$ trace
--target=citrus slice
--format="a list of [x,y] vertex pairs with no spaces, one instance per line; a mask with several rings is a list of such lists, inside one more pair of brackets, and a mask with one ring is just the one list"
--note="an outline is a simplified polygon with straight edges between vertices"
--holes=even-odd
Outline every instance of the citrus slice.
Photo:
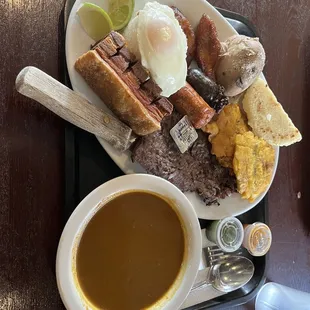
[[112,21],[114,30],[120,30],[126,26],[129,22],[131,18],[134,8],[134,0],[109,0],[109,15]]
[[77,12],[82,26],[86,32],[93,40],[98,41],[104,38],[113,28],[113,24],[107,12],[100,7],[91,3],[85,2],[80,8]]

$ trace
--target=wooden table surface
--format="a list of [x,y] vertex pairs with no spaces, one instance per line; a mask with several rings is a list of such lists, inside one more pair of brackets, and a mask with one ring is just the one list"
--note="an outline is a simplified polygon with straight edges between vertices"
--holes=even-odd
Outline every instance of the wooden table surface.
[[[55,257],[58,241],[64,224],[62,214],[64,202],[64,131],[65,123],[40,105],[17,94],[14,88],[15,77],[24,66],[31,65],[37,66],[58,79],[62,77],[64,38],[62,18],[63,1],[47,0],[0,0],[0,193],[0,309],[63,309],[56,285],[55,272]],[[269,280],[310,292],[310,209],[309,205],[310,195],[307,179],[310,174],[310,157],[308,153],[310,137],[310,0],[304,0],[226,0],[212,0],[214,5],[237,12],[247,17],[256,25],[265,47],[267,58],[265,73],[271,87],[291,117],[303,134],[303,142],[288,148],[281,149],[280,160],[277,174],[269,194],[269,212],[270,224],[273,234],[273,243],[270,253],[267,274]],[[238,309],[253,309],[253,303],[251,303]]]

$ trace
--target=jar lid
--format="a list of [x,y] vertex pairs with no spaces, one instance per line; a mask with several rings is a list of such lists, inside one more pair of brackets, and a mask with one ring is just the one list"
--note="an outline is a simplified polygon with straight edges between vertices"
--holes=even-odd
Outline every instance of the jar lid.
[[264,223],[256,222],[255,224],[249,225],[245,228],[245,234],[244,238],[243,245],[249,252],[251,255],[256,256],[262,256],[266,254],[270,248],[271,246],[272,240],[272,236],[270,228],[265,224]]
[[244,233],[242,224],[237,218],[233,217],[229,217],[220,221],[217,227],[217,242],[219,247],[225,252],[233,252],[240,248],[241,245],[244,238]]

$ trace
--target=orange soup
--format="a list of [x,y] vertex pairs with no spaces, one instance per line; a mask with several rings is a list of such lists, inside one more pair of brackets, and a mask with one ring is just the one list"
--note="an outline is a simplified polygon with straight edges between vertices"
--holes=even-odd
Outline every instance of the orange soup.
[[87,225],[81,237],[76,254],[76,275],[81,290],[85,298],[95,307],[100,309],[119,310],[135,310],[144,309],[151,306],[164,296],[177,278],[184,258],[185,246],[185,238],[182,224],[178,215],[171,204],[163,198],[152,193],[140,191],[133,191],[124,193],[107,202],[92,218]]

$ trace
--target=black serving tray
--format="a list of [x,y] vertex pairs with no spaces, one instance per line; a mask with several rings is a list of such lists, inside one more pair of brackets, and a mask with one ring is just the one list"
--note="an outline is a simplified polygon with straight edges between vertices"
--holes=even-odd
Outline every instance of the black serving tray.
[[[65,130],[65,196],[64,221],[66,221],[80,201],[98,186],[107,181],[123,174],[123,173],[101,146],[95,136],[76,127],[68,123]],[[216,309],[223,309],[243,304],[248,302],[255,297],[259,290],[265,282],[265,272],[267,256],[261,257],[253,257],[252,259],[255,266],[255,272],[253,277],[250,282],[240,289],[233,292],[199,304],[187,308],[187,310]],[[218,8],[217,9],[239,33],[245,35],[253,37],[258,36],[255,27],[244,17],[238,14]],[[252,223],[258,221],[268,223],[267,200],[267,196],[260,204],[248,212],[238,217],[244,223]],[[64,10],[64,25],[66,26],[69,15],[75,0],[67,0]],[[200,220],[201,229],[209,225],[209,221],[204,220]],[[70,82],[66,70],[64,70],[64,78],[67,85],[70,86]]]

